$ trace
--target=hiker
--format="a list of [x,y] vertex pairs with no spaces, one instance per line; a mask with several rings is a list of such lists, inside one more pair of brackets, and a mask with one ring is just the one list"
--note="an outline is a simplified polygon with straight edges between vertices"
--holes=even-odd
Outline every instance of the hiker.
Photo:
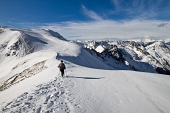
[[62,78],[64,75],[64,69],[66,69],[65,65],[61,59],[61,62],[58,67],[60,68]]

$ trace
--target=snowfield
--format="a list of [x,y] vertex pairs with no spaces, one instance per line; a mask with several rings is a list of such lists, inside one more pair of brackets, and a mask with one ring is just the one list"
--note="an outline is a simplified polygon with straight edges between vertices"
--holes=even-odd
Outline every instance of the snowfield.
[[[121,70],[98,59],[85,49],[83,48],[81,44],[77,44],[66,40],[59,34],[50,30],[12,30],[8,28],[1,28],[0,37],[1,50],[0,57],[0,112],[3,113],[169,113],[170,111],[170,76],[162,74],[142,72],[133,71],[121,68]],[[66,66],[65,75],[64,79],[61,76],[58,67],[60,60],[63,60]],[[23,36],[27,41],[31,42],[26,44],[29,48],[33,48],[33,51],[27,52],[25,46],[20,46],[19,39]],[[7,48],[17,42],[16,47],[11,50]],[[2,46],[4,43],[10,46]],[[14,55],[11,51],[18,53]],[[17,50],[23,50],[22,53]],[[16,37],[13,41],[12,37]],[[5,54],[10,51],[10,54]],[[23,35],[20,35],[21,31]]]

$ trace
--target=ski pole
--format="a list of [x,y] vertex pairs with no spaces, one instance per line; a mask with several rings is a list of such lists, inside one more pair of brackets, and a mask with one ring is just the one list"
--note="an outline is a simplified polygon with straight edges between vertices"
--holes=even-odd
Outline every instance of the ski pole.
[[60,75],[60,69],[58,75],[59,77]]
[[67,76],[66,72],[67,72],[65,68],[65,78]]

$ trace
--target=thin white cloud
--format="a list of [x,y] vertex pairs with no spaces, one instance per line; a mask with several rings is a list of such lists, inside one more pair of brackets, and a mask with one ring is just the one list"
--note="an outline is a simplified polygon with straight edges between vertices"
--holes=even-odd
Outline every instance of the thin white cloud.
[[165,23],[169,23],[165,25],[167,26],[170,25],[170,21],[146,20],[142,20],[120,21],[119,22],[111,20],[104,20],[100,21],[82,22],[67,22],[56,24],[50,24],[43,26],[39,27],[47,29],[45,28],[51,29],[58,32],[66,38],[69,39],[90,39],[94,40],[99,39],[126,39],[141,38],[150,37],[150,38],[154,37],[157,39],[165,39],[170,38],[170,34],[169,29],[162,27],[161,29],[157,27],[161,22]]
[[114,3],[115,9],[119,9],[119,4],[118,0],[112,0],[113,5]]
[[116,9],[114,9],[109,13],[112,15],[116,14],[121,12],[122,13],[126,14],[128,17],[137,18],[147,19],[154,18],[158,16],[161,16],[161,13],[163,17],[165,13],[166,14],[170,14],[169,5],[170,7],[170,1],[167,0],[165,3],[165,0],[127,0],[129,1],[125,0],[111,0],[111,1],[113,4],[115,8]]
[[103,20],[102,17],[101,18],[98,14],[91,10],[89,10],[83,5],[82,4],[83,13],[89,17],[90,18],[96,20]]

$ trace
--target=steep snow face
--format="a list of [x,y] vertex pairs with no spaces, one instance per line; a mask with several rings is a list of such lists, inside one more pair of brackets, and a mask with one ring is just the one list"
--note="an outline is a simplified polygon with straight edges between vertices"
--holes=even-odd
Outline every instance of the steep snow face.
[[13,30],[14,29],[10,29],[6,28],[8,29],[1,29],[0,34],[0,47],[1,55],[0,53],[1,59],[4,55],[7,56],[15,56],[13,55],[20,57],[21,57],[33,52],[34,48],[30,40],[29,41],[25,34],[19,31]]

